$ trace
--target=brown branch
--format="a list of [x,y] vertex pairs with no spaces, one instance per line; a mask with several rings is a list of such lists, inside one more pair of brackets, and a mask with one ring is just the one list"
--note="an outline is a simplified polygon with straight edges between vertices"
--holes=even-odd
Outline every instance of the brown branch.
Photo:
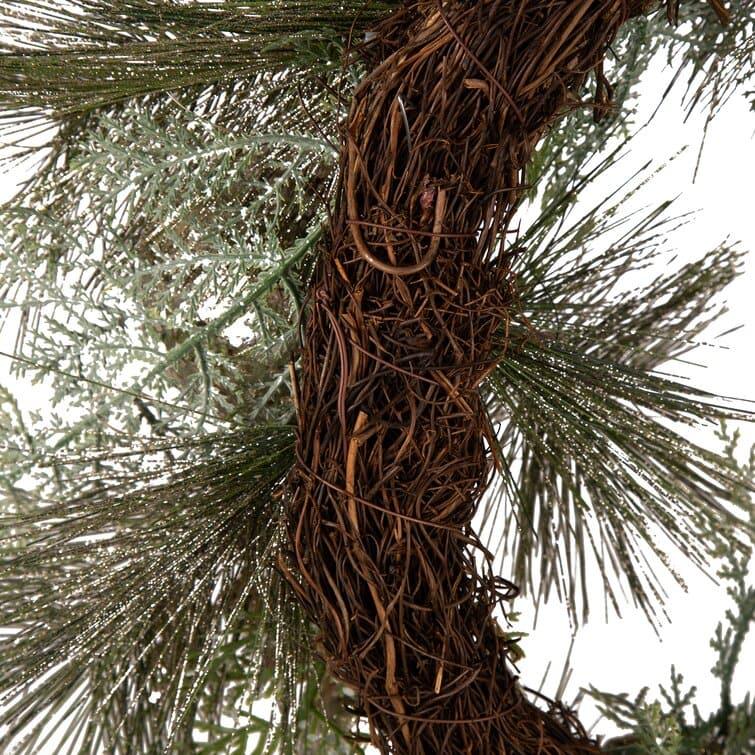
[[[526,696],[509,661],[509,641],[492,615],[517,589],[492,574],[492,559],[470,528],[492,467],[486,439],[491,432],[477,387],[506,346],[513,287],[503,241],[525,187],[524,171],[543,132],[572,105],[589,71],[597,69],[621,25],[648,5],[644,0],[415,0],[378,26],[373,42],[360,48],[370,71],[357,88],[344,131],[336,211],[314,282],[306,324],[298,402],[297,466],[292,475],[288,508],[291,549],[288,575],[321,633],[319,645],[331,671],[357,692],[375,744],[382,752],[412,755],[585,755],[598,749],[570,713],[554,703],[545,711]],[[606,108],[611,89],[602,78],[599,105]]]

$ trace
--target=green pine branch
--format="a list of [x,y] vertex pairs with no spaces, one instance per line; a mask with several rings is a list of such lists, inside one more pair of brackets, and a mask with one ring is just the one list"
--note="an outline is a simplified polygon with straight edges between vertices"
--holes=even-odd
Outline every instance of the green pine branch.
[[323,40],[359,35],[399,4],[388,0],[370,3],[317,0],[226,0],[179,2],[172,0],[119,0],[115,4],[98,0],[77,0],[63,4],[49,0],[13,0],[5,4],[0,19],[4,50],[0,58],[0,110],[28,125],[29,120],[51,112],[56,119],[85,113],[127,100],[188,87],[204,86],[306,63],[312,67],[330,62],[319,55]]

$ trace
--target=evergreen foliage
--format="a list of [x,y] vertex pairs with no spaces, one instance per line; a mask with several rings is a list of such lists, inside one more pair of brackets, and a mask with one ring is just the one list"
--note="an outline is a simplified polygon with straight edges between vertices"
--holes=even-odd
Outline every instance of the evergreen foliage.
[[[732,484],[748,485],[725,459],[686,440],[683,428],[747,414],[658,370],[692,350],[704,329],[722,312],[710,300],[736,277],[742,253],[728,243],[712,250],[702,259],[666,273],[660,272],[662,261],[672,257],[666,239],[683,219],[671,215],[669,202],[636,215],[622,211],[634,191],[625,186],[615,197],[605,199],[574,221],[551,204],[521,237],[522,256],[514,262],[521,313],[513,316],[510,330],[514,344],[491,376],[489,412],[500,425],[500,450],[506,473],[500,476],[499,497],[491,500],[490,508],[499,506],[489,528],[501,537],[502,565],[511,564],[513,581],[545,600],[552,589],[566,602],[576,623],[588,617],[588,574],[600,573],[607,601],[619,611],[619,585],[625,580],[633,597],[651,619],[658,606],[662,589],[654,570],[664,564],[668,540],[698,563],[705,564],[717,547],[710,534],[728,522],[736,501],[729,492]],[[643,269],[659,271],[651,285],[626,291],[621,278]],[[639,552],[655,554],[656,564],[637,558]],[[739,542],[746,547],[750,537],[744,532]]]
[[[332,196],[338,128],[360,73],[344,52],[398,3],[291,0],[74,0],[12,0],[0,9],[0,124],[10,163],[31,173],[20,194],[0,207],[0,300],[6,329],[17,332],[13,361],[15,373],[52,390],[51,409],[29,415],[8,389],[0,386],[0,509],[2,516],[0,699],[1,747],[30,753],[64,734],[69,752],[249,752],[349,752],[360,748],[359,723],[341,704],[345,695],[308,652],[313,636],[275,568],[280,532],[279,484],[293,462],[290,361],[296,357],[298,320]],[[746,417],[743,409],[659,373],[659,367],[688,353],[723,309],[710,303],[738,275],[743,251],[728,243],[628,296],[619,296],[622,278],[672,255],[664,239],[679,223],[669,202],[638,216],[625,214],[631,198],[649,177],[644,173],[578,218],[573,206],[580,189],[612,173],[633,132],[632,95],[653,54],[665,54],[689,92],[687,102],[712,114],[737,90],[752,98],[755,2],[740,2],[726,29],[717,24],[716,4],[693,0],[676,30],[657,15],[634,23],[616,45],[616,58],[606,70],[615,103],[598,122],[581,108],[543,142],[531,175],[534,222],[521,233],[515,265],[519,306],[511,321],[512,347],[483,387],[497,441],[500,483],[484,515],[484,531],[512,579],[541,600],[556,592],[578,622],[588,617],[587,577],[596,567],[616,610],[622,585],[651,618],[662,605],[658,568],[664,561],[659,536],[701,564],[720,553],[720,528],[730,531],[732,595],[739,609],[717,638],[718,676],[727,690],[753,603],[743,567],[754,528],[747,518],[751,472],[685,439],[685,427]],[[636,740],[665,726],[668,752],[691,753],[722,721],[683,718],[689,699],[676,676],[663,707],[603,694],[606,714],[635,730]],[[752,702],[726,709],[730,752],[752,734]],[[595,158],[609,138],[618,148]],[[647,545],[657,564],[643,563]]]
[[[597,700],[600,710],[607,719],[630,733],[606,742],[605,751],[619,755],[696,755],[700,753],[720,753],[724,755],[741,755],[755,750],[755,708],[749,692],[740,703],[733,702],[732,685],[746,637],[755,622],[755,587],[749,582],[751,563],[751,550],[738,557],[728,546],[725,533],[718,533],[719,555],[724,562],[717,576],[728,583],[727,590],[734,606],[725,613],[725,622],[720,622],[710,643],[717,656],[711,674],[720,684],[720,708],[708,717],[703,717],[694,702],[696,691],[695,686],[685,690],[683,675],[672,666],[670,688],[660,687],[660,701],[649,702],[649,689],[644,687],[634,699],[625,694],[613,694],[591,689],[590,694]],[[732,467],[755,479],[755,448],[751,450],[749,459],[742,467],[736,460],[737,433],[728,433],[724,427],[720,436],[726,445],[726,456]],[[744,506],[749,507],[751,517],[755,516],[752,500],[739,488],[734,488],[732,494],[741,498]]]

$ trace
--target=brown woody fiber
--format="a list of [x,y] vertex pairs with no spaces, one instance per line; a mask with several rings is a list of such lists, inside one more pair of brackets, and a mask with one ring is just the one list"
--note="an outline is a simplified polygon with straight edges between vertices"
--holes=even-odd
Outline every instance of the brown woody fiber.
[[337,678],[357,690],[360,710],[368,717],[373,742],[384,754],[588,753],[598,751],[574,718],[554,703],[546,712],[529,700],[507,658],[508,642],[492,615],[496,607],[515,594],[515,587],[492,575],[489,558],[470,526],[491,472],[487,423],[478,388],[507,345],[507,320],[513,297],[507,232],[524,187],[524,171],[536,145],[552,122],[577,105],[576,95],[590,70],[599,70],[609,45],[624,22],[655,5],[637,0],[454,0],[410,3],[383,22],[360,51],[369,71],[355,92],[344,133],[336,208],[312,288],[297,393],[299,434],[288,507],[291,555],[284,567],[320,632],[318,649]]

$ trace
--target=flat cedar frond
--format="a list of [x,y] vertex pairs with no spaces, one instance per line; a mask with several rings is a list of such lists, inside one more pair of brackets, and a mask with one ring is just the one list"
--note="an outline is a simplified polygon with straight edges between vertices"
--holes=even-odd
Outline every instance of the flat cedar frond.
[[[47,741],[77,752],[188,751],[198,709],[205,727],[219,726],[234,701],[240,715],[257,697],[273,695],[280,707],[276,731],[256,727],[263,739],[297,738],[296,719],[301,682],[313,671],[308,653],[309,629],[274,568],[280,537],[280,506],[276,490],[292,464],[293,434],[289,428],[261,427],[251,431],[206,437],[193,443],[153,444],[151,465],[139,449],[143,471],[102,479],[97,465],[111,454],[87,454],[92,469],[90,491],[77,498],[38,506],[24,514],[3,516],[2,561],[0,565],[0,626],[4,627],[0,653],[0,692],[3,702],[0,725],[7,725],[0,742],[2,751],[35,752]],[[232,686],[209,683],[231,673],[235,657],[250,662],[237,686],[245,698],[233,701]]]

